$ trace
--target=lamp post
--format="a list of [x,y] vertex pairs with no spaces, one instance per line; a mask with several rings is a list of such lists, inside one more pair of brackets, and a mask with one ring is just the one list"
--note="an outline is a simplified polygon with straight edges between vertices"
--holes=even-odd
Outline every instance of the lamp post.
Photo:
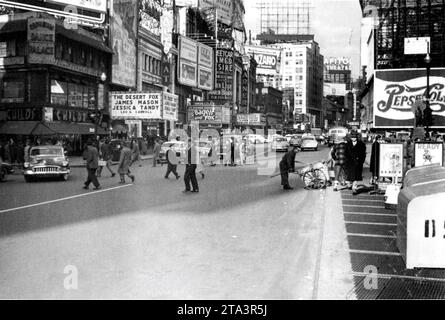
[[[97,93],[97,97],[95,105],[95,115],[94,119],[95,123],[94,133],[95,137],[95,143],[97,148],[99,148],[98,137],[98,132],[99,118],[100,120],[99,113],[99,98]],[[104,82],[106,81],[107,77],[104,71],[102,73],[97,81],[97,90],[99,90],[99,89],[100,81]]]
[[425,58],[426,68],[427,81],[426,98],[426,102],[425,100],[426,107],[424,111],[424,118],[423,116],[424,123],[426,127],[426,132],[428,133],[429,132],[429,128],[431,124],[430,122],[431,118],[430,99],[430,65],[432,58],[431,60],[430,51],[430,46],[428,42],[428,50],[427,54]]

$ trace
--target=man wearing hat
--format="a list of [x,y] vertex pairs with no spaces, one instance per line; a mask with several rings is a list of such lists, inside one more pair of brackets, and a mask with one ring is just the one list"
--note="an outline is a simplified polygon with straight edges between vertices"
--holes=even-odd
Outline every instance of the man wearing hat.
[[[354,195],[358,194],[357,190],[358,182],[363,180],[362,173],[363,175],[363,165],[365,161],[366,155],[366,146],[364,142],[359,139],[359,135],[357,131],[352,131],[350,135],[350,139],[347,144],[347,165],[348,187],[353,190]],[[352,186],[350,185],[352,181]]]
[[98,166],[98,161],[99,157],[98,150],[93,146],[93,142],[90,138],[89,140],[88,138],[87,145],[84,155],[84,159],[86,160],[86,167],[88,174],[87,180],[84,184],[84,189],[89,189],[90,182],[94,185],[96,190],[100,189],[101,187],[99,183],[97,178],[96,173]]

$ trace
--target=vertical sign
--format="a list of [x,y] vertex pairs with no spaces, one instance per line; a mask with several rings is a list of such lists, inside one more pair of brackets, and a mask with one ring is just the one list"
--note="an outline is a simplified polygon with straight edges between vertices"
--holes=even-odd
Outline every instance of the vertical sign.
[[113,83],[128,87],[136,87],[136,49],[137,27],[137,6],[135,5],[133,0],[113,0],[113,14],[110,16],[112,32],[111,31],[112,39],[111,45],[113,50],[112,69],[112,81]]
[[54,57],[55,49],[55,19],[39,18],[28,18],[28,63],[36,63],[43,64],[54,63],[55,55]]
[[248,109],[249,95],[249,85],[248,72],[245,70],[243,70],[242,75],[241,95],[241,103],[239,112],[242,113],[247,113]]
[[216,81],[214,90],[210,91],[209,95],[209,99],[214,101],[218,104],[232,103],[233,91],[233,51],[230,49],[217,49],[216,54]]

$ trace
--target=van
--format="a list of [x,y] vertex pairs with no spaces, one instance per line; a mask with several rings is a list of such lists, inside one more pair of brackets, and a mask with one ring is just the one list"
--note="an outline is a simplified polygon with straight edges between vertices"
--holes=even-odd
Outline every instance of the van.
[[348,129],[344,127],[333,127],[335,128],[331,128],[328,132],[328,146],[331,147],[334,143],[336,139],[342,138],[346,137],[348,133]]

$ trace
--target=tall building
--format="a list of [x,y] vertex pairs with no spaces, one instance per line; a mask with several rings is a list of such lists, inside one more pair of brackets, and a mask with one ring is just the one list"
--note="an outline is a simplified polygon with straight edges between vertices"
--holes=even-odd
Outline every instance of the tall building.
[[314,126],[319,127],[323,125],[322,101],[323,93],[323,73],[324,69],[323,62],[323,57],[320,53],[320,49],[318,43],[314,41],[299,43],[277,43],[275,46],[282,48],[280,70],[278,78],[278,89],[283,90],[283,101],[290,106],[293,111],[294,116],[300,114],[310,114],[312,118],[311,121]]
[[311,34],[311,22],[312,0],[283,0],[279,1],[273,0],[258,0],[257,4],[260,14],[260,34],[289,35],[304,35]]

